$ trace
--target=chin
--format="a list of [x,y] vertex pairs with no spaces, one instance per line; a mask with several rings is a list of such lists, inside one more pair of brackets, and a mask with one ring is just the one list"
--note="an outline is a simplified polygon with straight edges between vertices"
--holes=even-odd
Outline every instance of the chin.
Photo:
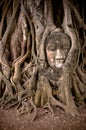
[[63,64],[62,63],[54,65],[57,67],[55,68],[62,68]]

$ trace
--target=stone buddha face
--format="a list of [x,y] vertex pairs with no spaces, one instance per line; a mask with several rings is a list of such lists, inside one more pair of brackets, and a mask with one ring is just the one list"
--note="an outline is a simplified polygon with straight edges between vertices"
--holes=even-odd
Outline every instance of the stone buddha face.
[[65,61],[71,46],[70,39],[68,35],[62,32],[53,32],[55,33],[51,33],[48,37],[46,41],[46,54],[49,66],[53,68],[54,67],[58,68],[62,68],[63,65]]

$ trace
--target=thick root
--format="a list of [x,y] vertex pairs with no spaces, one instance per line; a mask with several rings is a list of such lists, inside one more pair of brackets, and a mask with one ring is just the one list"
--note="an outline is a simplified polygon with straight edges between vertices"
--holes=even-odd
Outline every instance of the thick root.
[[[38,85],[37,91],[36,92],[34,101],[37,106],[43,106],[45,104],[45,107],[47,103],[48,104],[50,104],[55,107],[56,106],[57,108],[57,106],[63,109],[63,111],[64,109],[66,113],[70,113],[72,116],[77,115],[78,115],[78,113],[76,105],[73,103],[75,102],[70,100],[72,99],[67,99],[71,101],[71,103],[69,105],[67,104],[62,103],[53,97],[52,89],[47,79],[48,78],[46,78],[43,76],[42,75],[39,82],[40,82]],[[47,106],[49,108],[52,114],[53,114],[53,112],[50,106],[50,105]],[[69,97],[67,98],[71,98],[73,97]],[[45,84],[43,84],[44,81]]]

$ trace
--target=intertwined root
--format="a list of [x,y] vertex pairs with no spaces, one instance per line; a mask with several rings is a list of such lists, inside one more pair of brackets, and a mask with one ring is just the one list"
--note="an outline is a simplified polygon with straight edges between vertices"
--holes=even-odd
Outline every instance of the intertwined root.
[[[38,106],[46,106],[43,108],[49,108],[52,114],[53,114],[52,106],[57,107],[57,106],[63,109],[64,110],[66,111],[64,112],[71,114],[72,116],[77,115],[79,114],[76,107],[75,103],[71,94],[72,93],[68,94],[66,101],[67,100],[69,100],[70,103],[68,104],[64,102],[63,103],[59,101],[59,100],[54,98],[53,92],[48,80],[48,79],[43,76],[42,77],[41,75],[40,80],[38,84],[38,87],[36,92],[34,101],[37,107]],[[63,94],[63,98],[65,93],[69,93],[69,91],[67,92],[65,92],[65,89],[63,89],[64,93],[61,94]],[[60,96],[58,94],[58,90],[56,96]],[[44,81],[44,85],[43,83]],[[61,100],[61,97],[60,98]]]
[[[32,77],[28,83],[27,87],[25,88],[24,89],[19,82],[17,85],[16,83],[16,87],[22,87],[23,89],[16,89],[20,91],[16,91],[15,89],[15,92],[11,91],[14,87],[15,88],[6,78],[2,76],[5,83],[7,82],[8,85],[10,85],[10,92],[8,88],[7,91],[5,90],[2,97],[0,101],[1,106],[6,109],[13,108],[11,107],[16,107],[18,116],[28,112],[30,113],[33,112],[33,115],[32,120],[35,120],[37,118],[38,114],[38,108],[36,107],[42,107],[44,111],[44,114],[50,111],[52,116],[54,116],[54,112],[53,108],[58,107],[62,108],[67,114],[71,114],[72,116],[79,115],[77,108],[75,104],[75,102],[72,95],[72,89],[77,93],[76,89],[72,88],[70,91],[65,88],[64,84],[61,84],[58,90],[53,90],[47,77],[42,74],[37,74],[41,72],[37,70],[39,69],[37,67],[33,69],[34,71],[34,75],[33,73]],[[71,79],[76,83],[77,83],[77,80]],[[70,102],[69,104],[67,103]],[[63,83],[62,81],[61,83]],[[18,85],[20,84],[20,86]],[[74,83],[73,85],[75,85]],[[84,97],[83,99],[85,99]],[[77,97],[77,94],[76,95]]]
[[[57,91],[53,93],[53,92],[49,82],[47,78],[48,77],[44,77],[46,76],[40,74],[37,82],[37,86],[36,88],[34,87],[29,86],[25,89],[21,89],[21,91],[17,92],[16,93],[11,95],[10,97],[9,93],[10,94],[8,90],[8,95],[7,97],[7,93],[4,93],[2,98],[1,99],[1,106],[4,106],[2,107],[7,109],[17,106],[17,114],[20,115],[25,113],[34,111],[33,117],[32,120],[35,120],[38,114],[37,113],[37,107],[41,106],[45,111],[45,109],[49,109],[49,110],[54,117],[54,114],[53,107],[59,107],[63,109],[67,113],[71,114],[72,116],[77,115],[78,115],[78,112],[76,107],[75,104],[74,105],[72,101],[69,105],[64,103],[64,101],[62,104],[62,102],[58,100],[58,98],[54,98],[54,94],[58,97],[58,91]],[[34,69],[34,74],[32,80],[31,78],[31,83],[32,85],[33,79],[35,79],[37,75],[37,69]],[[68,97],[70,99],[67,99],[71,101],[70,98],[71,97]],[[5,94],[5,99],[4,97]],[[63,90],[64,92],[64,89]],[[64,95],[63,96],[64,98]]]
[[[17,106],[18,114],[20,115],[27,112],[31,112],[34,110],[33,120],[37,118],[38,113],[37,112],[37,107],[41,107],[44,109],[49,109],[52,115],[54,115],[53,107],[59,107],[66,111],[65,112],[70,114],[73,116],[78,114],[77,107],[76,109],[76,104],[83,104],[86,98],[86,72],[84,67],[86,64],[85,59],[86,61],[86,56],[85,52],[86,48],[86,42],[82,45],[82,52],[79,52],[80,48],[78,34],[76,35],[77,30],[73,30],[72,26],[76,26],[74,21],[72,21],[72,10],[75,15],[74,15],[80,24],[82,19],[81,19],[77,11],[72,4],[67,0],[63,0],[64,16],[62,27],[63,32],[67,33],[71,39],[71,48],[66,60],[63,66],[63,78],[57,86],[56,81],[52,80],[54,88],[55,86],[58,89],[53,91],[51,82],[45,71],[46,71],[45,66],[47,69],[47,64],[45,52],[45,41],[48,35],[58,29],[54,23],[52,3],[51,0],[47,1],[42,1],[36,2],[38,1],[31,0],[27,2],[23,0],[17,1],[10,1],[8,2],[4,0],[4,4],[0,5],[1,7],[2,13],[0,17],[1,18],[0,27],[0,84],[0,106],[7,109]],[[78,60],[81,53],[82,57],[82,62]],[[45,4],[42,9],[42,3]],[[83,36],[82,39],[86,39]],[[8,51],[10,47],[11,51]],[[12,7],[10,6],[12,3]],[[59,6],[62,7],[62,5]],[[59,20],[62,23],[60,19]],[[70,78],[71,75],[71,80]],[[58,23],[58,19],[57,22]]]

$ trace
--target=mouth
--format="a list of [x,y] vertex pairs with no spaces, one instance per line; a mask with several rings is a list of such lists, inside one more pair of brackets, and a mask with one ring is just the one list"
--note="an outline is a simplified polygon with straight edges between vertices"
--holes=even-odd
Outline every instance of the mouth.
[[55,66],[58,68],[62,67],[64,63],[64,58],[58,58],[60,59],[55,59]]

